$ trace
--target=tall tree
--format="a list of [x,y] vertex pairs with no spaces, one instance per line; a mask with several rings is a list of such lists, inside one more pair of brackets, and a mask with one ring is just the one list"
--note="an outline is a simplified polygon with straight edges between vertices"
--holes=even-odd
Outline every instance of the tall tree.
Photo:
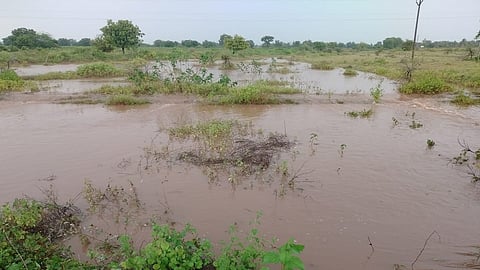
[[106,42],[111,44],[115,47],[121,48],[124,55],[125,53],[125,49],[135,47],[140,45],[142,41],[141,38],[144,34],[137,25],[134,25],[131,21],[127,20],[119,20],[115,22],[111,20],[107,20],[107,25],[100,29],[102,32],[101,40],[102,39]]
[[480,39],[480,29],[475,38],[476,39]]
[[11,46],[15,46],[20,48],[24,47],[25,48],[48,48],[57,46],[57,42],[47,34],[38,34],[35,30],[31,29],[23,28],[18,28],[13,30],[11,35],[3,39],[4,45]]
[[233,54],[234,54],[239,51],[242,50],[249,48],[250,44],[241,36],[240,35],[236,35],[232,38],[228,38],[224,41],[224,45],[227,49],[231,50]]
[[219,39],[219,44],[221,47],[225,46],[225,41],[226,39],[230,39],[233,37],[230,35],[226,34],[222,34]]
[[274,41],[274,37],[272,36],[266,35],[261,38],[262,43],[263,42],[262,46],[266,47],[270,47],[271,43]]

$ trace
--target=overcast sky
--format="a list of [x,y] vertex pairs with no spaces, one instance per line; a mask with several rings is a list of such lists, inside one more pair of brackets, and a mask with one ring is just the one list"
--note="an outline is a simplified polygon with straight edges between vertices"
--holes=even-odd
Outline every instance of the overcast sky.
[[[258,43],[263,35],[272,35],[276,39],[287,42],[296,40],[331,41],[346,42],[350,41],[374,43],[388,37],[399,37],[412,40],[417,6],[414,0],[0,0],[0,39],[10,35],[11,30],[21,27],[31,28],[39,32],[48,33],[57,39],[61,37],[79,39],[84,37],[93,38],[100,33],[99,29],[106,24],[106,19],[129,19],[145,33],[144,42],[151,43],[156,39],[181,41],[186,39],[218,41],[220,34],[239,34]],[[433,40],[460,40],[464,38],[471,40],[480,29],[480,0],[425,0],[421,9],[418,38]]]

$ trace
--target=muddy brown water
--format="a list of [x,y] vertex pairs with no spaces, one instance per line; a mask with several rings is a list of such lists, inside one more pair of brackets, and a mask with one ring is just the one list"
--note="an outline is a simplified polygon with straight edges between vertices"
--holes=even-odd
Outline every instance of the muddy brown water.
[[[472,184],[465,168],[452,166],[450,159],[460,153],[459,139],[467,142],[473,147],[480,147],[480,107],[460,108],[450,105],[447,98],[429,98],[401,97],[394,91],[396,83],[363,73],[353,78],[342,76],[342,70],[312,71],[306,64],[277,61],[293,72],[289,74],[265,72],[271,64],[268,59],[263,61],[261,73],[219,70],[217,66],[210,70],[217,76],[224,72],[240,83],[257,79],[285,80],[310,93],[299,99],[301,104],[269,106],[210,106],[195,104],[192,99],[169,96],[155,98],[155,104],[133,108],[96,105],[61,105],[48,103],[50,94],[75,94],[107,84],[124,84],[117,80],[99,81],[79,80],[42,82],[44,91],[30,95],[14,94],[0,101],[0,177],[2,184],[0,204],[25,194],[37,198],[43,197],[41,190],[52,184],[62,200],[73,199],[84,210],[88,207],[80,193],[87,179],[100,188],[108,184],[128,187],[131,180],[145,206],[145,213],[131,220],[132,227],[140,226],[154,216],[164,221],[166,204],[169,208],[168,217],[180,226],[187,223],[193,224],[202,236],[207,236],[217,244],[229,236],[226,232],[231,224],[236,223],[246,232],[257,211],[262,211],[260,230],[267,239],[278,237],[282,243],[292,237],[307,247],[302,255],[307,269],[392,269],[394,264],[410,265],[420,251],[425,240],[432,231],[437,231],[441,238],[432,237],[416,265],[415,269],[447,269],[468,260],[456,252],[472,251],[469,246],[478,245],[480,218],[480,190]],[[212,182],[200,168],[179,162],[169,163],[155,163],[148,169],[143,169],[146,161],[145,148],[160,148],[168,143],[165,128],[217,118],[251,122],[266,133],[271,132],[285,133],[296,142],[295,149],[281,154],[271,167],[286,165],[291,174],[298,173],[294,189],[282,186],[279,175],[272,174],[242,179],[233,186],[225,175]],[[83,224],[101,223],[115,234],[132,233],[139,243],[148,238],[149,228],[129,230],[107,218],[89,218]],[[21,75],[34,75],[52,71],[76,70],[74,65],[49,67],[37,66],[22,69]],[[385,93],[381,104],[370,105],[369,89],[381,82]],[[351,119],[344,112],[373,108],[374,114],[370,119]],[[74,238],[70,243],[80,257],[85,258],[84,249]],[[409,127],[413,115],[424,126],[415,130]],[[437,143],[432,150],[426,149],[426,139],[432,139]],[[182,68],[199,68],[194,62],[184,62]],[[316,134],[318,138],[312,146],[311,135]],[[400,123],[394,127],[392,117]],[[334,104],[340,100],[345,104]]]
[[[53,184],[62,199],[78,197],[86,179],[103,188],[108,183],[125,186],[132,180],[149,214],[160,216],[167,201],[173,218],[179,224],[192,223],[201,235],[209,237],[216,243],[229,237],[226,232],[230,224],[238,223],[241,229],[247,230],[257,211],[262,211],[260,230],[268,238],[276,236],[283,242],[292,237],[307,247],[302,255],[307,269],[392,269],[393,264],[410,265],[421,249],[427,236],[435,229],[442,238],[433,237],[415,266],[416,269],[446,269],[467,259],[455,253],[469,250],[466,246],[477,245],[480,238],[480,193],[463,169],[449,165],[449,159],[459,154],[458,138],[464,139],[472,146],[480,146],[478,109],[438,108],[438,104],[432,101],[407,100],[375,105],[371,119],[355,119],[345,116],[344,112],[369,108],[367,104],[311,104],[264,106],[209,106],[193,104],[158,104],[134,108],[77,105],[29,104],[7,101],[0,101],[0,178],[2,182],[0,201],[4,203],[24,194],[41,198],[40,188]],[[266,132],[285,132],[297,141],[295,158],[290,152],[283,153],[277,163],[286,161],[290,170],[303,172],[293,190],[287,188],[284,196],[278,196],[280,188],[279,181],[263,182],[257,179],[247,179],[234,188],[226,179],[211,184],[199,167],[178,163],[168,166],[160,165],[148,170],[138,169],[146,146],[166,144],[167,136],[159,130],[185,123],[219,118],[249,121]],[[413,111],[416,119],[425,126],[418,129],[408,128]],[[313,132],[318,135],[318,143],[311,152],[310,136]],[[426,150],[426,141],[429,137],[437,142],[432,150]],[[84,210],[87,203],[77,198],[78,203]],[[393,128],[392,116],[400,122]],[[117,233],[123,232],[120,227],[112,229]],[[339,147],[346,144],[342,155]],[[145,238],[148,232],[136,235]],[[81,248],[75,245],[73,249],[80,252]],[[374,246],[373,254],[368,238]],[[54,174],[54,181],[47,181]]]

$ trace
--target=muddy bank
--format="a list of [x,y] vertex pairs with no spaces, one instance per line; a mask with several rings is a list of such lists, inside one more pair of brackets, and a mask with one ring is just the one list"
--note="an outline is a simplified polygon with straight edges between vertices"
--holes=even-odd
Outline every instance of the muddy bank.
[[[441,235],[442,241],[432,240],[416,265],[417,269],[449,269],[449,264],[461,262],[464,258],[456,254],[467,246],[477,245],[480,203],[478,190],[463,169],[448,163],[460,150],[457,138],[465,139],[472,146],[479,146],[480,128],[472,113],[467,110],[464,118],[447,111],[442,113],[408,101],[376,105],[370,119],[351,119],[344,112],[369,108],[370,104],[316,104],[265,106],[208,106],[196,104],[156,104],[135,108],[76,105],[30,104],[2,101],[0,108],[0,150],[2,188],[0,196],[2,203],[24,194],[41,196],[38,188],[53,183],[62,198],[77,197],[87,179],[98,185],[110,183],[128,186],[128,180],[134,183],[150,214],[160,215],[165,201],[171,207],[174,220],[181,224],[191,222],[204,234],[216,241],[225,239],[228,226],[235,222],[246,228],[258,210],[263,211],[261,230],[269,237],[278,236],[283,242],[292,236],[307,246],[303,256],[308,269],[345,269],[363,267],[367,269],[391,269],[394,263],[410,265],[427,237],[434,229]],[[277,175],[247,178],[233,185],[225,178],[212,182],[200,167],[178,163],[168,164],[158,163],[147,171],[138,167],[145,158],[144,148],[165,146],[169,141],[165,128],[217,118],[251,122],[266,132],[283,132],[297,141],[294,151],[283,153],[277,161],[276,166],[284,164],[293,175],[301,167],[294,189],[282,187]],[[423,124],[422,128],[410,129],[413,111],[416,121]],[[433,149],[427,149],[425,141],[430,138],[437,142]],[[368,237],[376,249],[372,256]],[[80,208],[87,208],[85,202],[78,200]],[[123,232],[122,227],[113,227],[116,233]],[[50,175],[56,175],[53,181],[45,181]],[[400,123],[393,126],[392,117]],[[312,134],[316,134],[316,141],[312,142]],[[137,237],[146,237],[140,232]]]

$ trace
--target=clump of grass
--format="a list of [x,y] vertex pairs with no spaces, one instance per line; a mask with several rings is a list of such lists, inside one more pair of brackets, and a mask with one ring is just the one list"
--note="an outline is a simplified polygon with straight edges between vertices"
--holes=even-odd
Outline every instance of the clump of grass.
[[431,95],[438,94],[444,92],[450,91],[451,87],[443,80],[438,76],[433,73],[430,72],[426,73],[420,74],[411,81],[406,83],[400,87],[399,92],[406,94],[420,94]]
[[329,63],[325,61],[321,61],[319,62],[315,62],[311,64],[311,68],[313,69],[322,70],[333,70],[334,68],[334,66]]
[[344,76],[357,76],[358,74],[358,72],[354,70],[349,68],[350,69],[345,69],[345,71],[343,73]]
[[129,105],[127,106],[134,105],[141,105],[150,103],[148,100],[140,98],[135,97],[131,95],[122,94],[118,94],[110,97],[106,100],[105,104],[108,105]]
[[480,104],[480,98],[475,98],[470,95],[467,94],[463,91],[459,91],[461,92],[457,93],[451,102],[457,105],[462,106],[467,106],[476,105]]
[[102,85],[100,88],[91,91],[89,92],[94,93],[108,95],[129,95],[133,94],[134,90],[133,89],[134,87],[129,85],[125,86]]
[[212,121],[203,122],[196,125],[186,125],[172,128],[168,129],[169,136],[172,137],[184,139],[186,138],[193,137],[195,138],[204,137],[208,139],[215,139],[221,137],[225,137],[231,135],[233,126],[238,123],[232,120],[210,120]]
[[124,74],[118,69],[112,65],[107,63],[90,63],[92,64],[87,64],[79,66],[76,71],[76,74],[81,77],[109,77],[120,76]]
[[0,68],[0,93],[10,91],[19,91],[29,89],[32,91],[38,90],[38,86],[34,83],[31,82],[27,82],[20,78],[14,70],[8,70],[10,69],[2,70]]
[[300,93],[299,89],[295,89],[290,87],[284,86],[284,84],[280,82],[259,81],[244,87],[229,88],[229,90],[226,94],[222,94],[218,96],[211,96],[210,100],[218,104],[269,104],[288,103],[287,100],[283,100],[278,97],[278,95],[283,94],[293,94]]
[[373,114],[373,110],[371,109],[364,109],[360,111],[354,111],[346,112],[345,114],[350,117],[355,118],[359,117],[362,118],[368,118],[372,116]]

